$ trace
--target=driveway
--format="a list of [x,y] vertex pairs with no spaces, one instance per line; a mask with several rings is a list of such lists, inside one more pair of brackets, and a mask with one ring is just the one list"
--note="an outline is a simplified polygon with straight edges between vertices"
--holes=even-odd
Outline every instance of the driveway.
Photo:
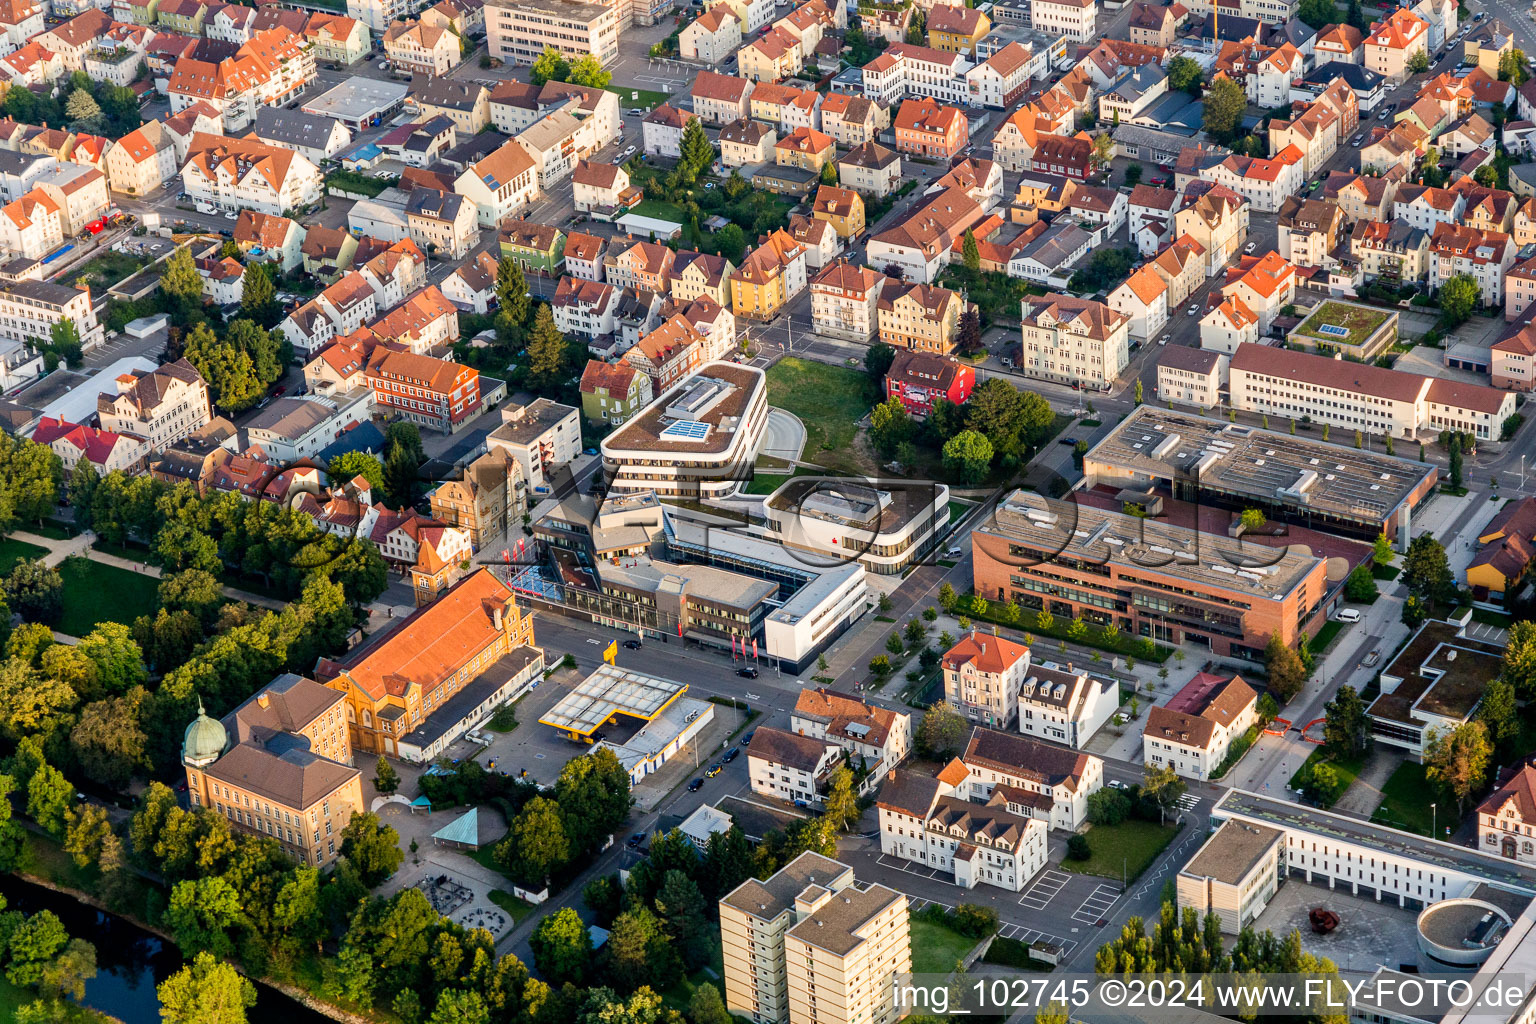
[[805,427],[798,417],[782,409],[770,408],[764,434],[759,447],[759,454],[795,462],[799,460],[806,440]]

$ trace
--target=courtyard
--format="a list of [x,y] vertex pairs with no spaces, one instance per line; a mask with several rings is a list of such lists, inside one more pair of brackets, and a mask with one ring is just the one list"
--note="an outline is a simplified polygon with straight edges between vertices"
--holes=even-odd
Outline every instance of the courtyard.
[[[1371,973],[1378,965],[1397,970],[1404,964],[1417,964],[1416,910],[1399,907],[1394,900],[1379,902],[1372,898],[1353,895],[1344,886],[1331,890],[1324,884],[1309,884],[1300,876],[1283,880],[1272,900],[1252,924],[1256,932],[1271,931],[1279,938],[1299,930],[1303,949],[1333,961],[1343,973]],[[1313,933],[1307,915],[1316,906],[1331,910],[1341,918],[1338,928],[1326,935]]]

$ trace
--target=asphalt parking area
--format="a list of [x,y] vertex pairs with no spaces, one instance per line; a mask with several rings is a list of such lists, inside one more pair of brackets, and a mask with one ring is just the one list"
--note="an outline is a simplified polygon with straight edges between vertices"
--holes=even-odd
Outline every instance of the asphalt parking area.
[[1039,877],[1024,893],[1018,900],[1019,904],[1033,910],[1043,911],[1049,904],[1071,880],[1072,876],[1063,872],[1047,869]]
[[1109,909],[1119,897],[1120,891],[1116,885],[1098,884],[1072,914],[1072,919],[1080,924],[1095,925],[1106,916]]

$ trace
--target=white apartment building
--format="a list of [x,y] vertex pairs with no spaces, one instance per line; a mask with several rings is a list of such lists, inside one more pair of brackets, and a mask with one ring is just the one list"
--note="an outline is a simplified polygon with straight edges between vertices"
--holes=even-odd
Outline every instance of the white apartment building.
[[746,749],[750,785],[754,793],[800,807],[815,807],[823,802],[828,778],[832,770],[846,760],[844,750],[827,739],[819,739],[772,727],[758,727]]
[[725,1004],[732,1013],[762,1024],[893,1024],[905,1011],[896,1005],[895,978],[911,971],[907,897],[880,884],[857,887],[851,867],[812,852],[805,852],[765,880],[749,879],[719,901]]
[[1073,749],[1081,749],[1098,730],[1111,719],[1118,709],[1119,686],[1113,682],[1095,678],[1069,663],[1064,667],[1042,662],[1029,669],[1019,692],[1018,728],[1021,734],[1060,744]]
[[1445,189],[1421,185],[1405,184],[1399,186],[1393,200],[1392,219],[1394,223],[1403,223],[1432,233],[1439,224],[1456,225],[1462,220],[1465,210],[1465,200],[1462,193]]
[[1440,224],[1433,231],[1428,256],[1428,279],[1431,289],[1437,289],[1453,278],[1462,275],[1471,276],[1478,283],[1481,302],[1486,307],[1503,307],[1506,274],[1516,261],[1516,245],[1507,233],[1491,230],[1483,231],[1458,224]]
[[518,64],[532,64],[546,47],[552,47],[571,57],[590,54],[605,66],[618,56],[618,35],[622,22],[616,5],[582,2],[578,0],[493,0],[484,7],[488,50],[491,56]]
[[161,366],[152,372],[129,371],[116,378],[116,392],[100,394],[96,403],[101,429],[144,438],[152,450],[159,451],[206,425],[212,418],[207,385],[195,367],[184,359]]
[[1154,339],[1167,324],[1171,314],[1167,301],[1168,285],[1151,265],[1144,265],[1108,295],[1110,309],[1129,318],[1128,332],[1130,336],[1144,342]]
[[898,43],[890,46],[863,68],[863,93],[866,98],[893,105],[908,97],[931,97],[947,104],[963,105],[970,102],[967,74],[972,64],[963,56],[916,44]]
[[365,24],[371,33],[382,35],[393,22],[403,17],[416,6],[404,0],[347,0],[346,8],[347,16]]
[[496,228],[505,220],[513,217],[539,195],[538,173],[534,160],[516,140],[509,140],[492,153],[466,168],[456,180],[455,191],[475,204],[480,227]]
[[873,269],[839,260],[827,265],[810,282],[812,305],[813,329],[820,334],[866,343],[874,336],[878,325],[877,302],[887,279]]
[[1128,339],[1130,318],[1101,303],[1048,292],[1045,296],[1025,298],[1022,304],[1022,341],[1019,368],[1025,375],[1096,389],[1109,389],[1128,363]]
[[1233,355],[1240,345],[1258,343],[1260,318],[1240,297],[1234,296],[1222,301],[1200,319],[1200,350],[1216,354]]
[[1446,429],[1467,432],[1484,441],[1498,438],[1504,419],[1515,411],[1515,394],[1494,388],[1421,375],[1295,351],[1256,345],[1241,345],[1232,357],[1229,374],[1230,399],[1233,409],[1300,419],[1302,415],[1344,430],[1412,439],[1423,433],[1433,436]]
[[210,203],[222,210],[233,211],[248,209],[285,217],[289,212],[319,201],[322,193],[323,178],[316,166],[301,154],[289,149],[274,147],[250,138],[240,139],[197,133],[193,137],[182,173],[183,186],[194,202]]
[[530,489],[548,488],[553,470],[570,463],[581,453],[579,409],[540,397],[525,406],[509,405],[501,410],[501,424],[486,436],[487,451],[502,451],[518,463]]
[[106,154],[106,168],[111,190],[131,195],[145,196],[173,178],[178,171],[174,142],[158,121],[149,121],[121,138]]
[[1221,352],[1187,346],[1169,346],[1159,359],[1158,368],[1157,401],[1170,402],[1207,409],[1215,408],[1222,404],[1222,395],[1227,383],[1230,358]]
[[767,420],[767,391],[764,371],[744,365],[710,361],[696,370],[643,412],[606,437],[601,444],[604,474],[610,494],[652,490],[660,496],[699,498],[729,494],[749,475]]
[[946,701],[968,720],[995,728],[1011,728],[1018,713],[1019,693],[1030,667],[1030,648],[1004,637],[979,633],[973,631],[944,653],[942,663]]
[[1103,786],[1103,762],[1098,758],[1018,734],[975,726],[960,758],[968,772],[969,800],[986,800],[1003,789],[1009,811],[1040,818],[1052,827],[1074,832],[1086,819],[1088,796]]
[[1146,764],[1170,768],[1181,777],[1204,781],[1227,756],[1234,742],[1257,723],[1257,693],[1239,676],[1227,677],[1201,672],[1166,704],[1150,708],[1143,733],[1144,760]]
[[33,345],[50,342],[54,325],[65,320],[72,321],[79,335],[83,350],[88,351],[104,342],[104,327],[98,322],[88,289],[79,289],[52,281],[20,280],[0,289],[0,339]]
[[952,874],[954,883],[968,890],[985,883],[1014,893],[1023,890],[1046,865],[1048,826],[1042,819],[1009,811],[1007,794],[997,791],[985,805],[964,798],[967,777],[964,765],[954,761],[933,777],[907,771],[895,771],[885,775],[877,802],[881,853]]
[[551,304],[551,309],[556,325],[563,333],[580,335],[590,340],[614,333],[617,328],[617,314],[622,292],[609,284],[563,276]]
[[1032,0],[1031,5],[1032,28],[1036,31],[1064,35],[1069,41],[1084,44],[1091,42],[1096,35],[1097,0]]
[[874,706],[857,697],[821,688],[801,690],[791,715],[790,729],[796,734],[839,746],[871,773],[871,779],[877,778],[903,761],[912,749],[911,715]]

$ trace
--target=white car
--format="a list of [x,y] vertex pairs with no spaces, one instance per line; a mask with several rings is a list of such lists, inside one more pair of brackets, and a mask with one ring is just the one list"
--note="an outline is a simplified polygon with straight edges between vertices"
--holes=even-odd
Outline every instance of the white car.
[[1255,242],[1250,241],[1244,246],[1244,254],[1251,254],[1254,250],[1256,246]]
[[628,158],[636,152],[636,146],[630,145],[625,149],[621,155],[624,158]]
[[229,211],[224,214],[225,219],[234,220],[238,219],[239,215],[237,211]]
[[1188,308],[1186,316],[1196,316],[1199,312],[1198,304]]
[[1165,346],[1171,339],[1171,335],[1165,334],[1159,339],[1158,344],[1161,346]]
[[1364,138],[1364,134],[1358,134],[1352,141],[1352,145],[1359,147]]

